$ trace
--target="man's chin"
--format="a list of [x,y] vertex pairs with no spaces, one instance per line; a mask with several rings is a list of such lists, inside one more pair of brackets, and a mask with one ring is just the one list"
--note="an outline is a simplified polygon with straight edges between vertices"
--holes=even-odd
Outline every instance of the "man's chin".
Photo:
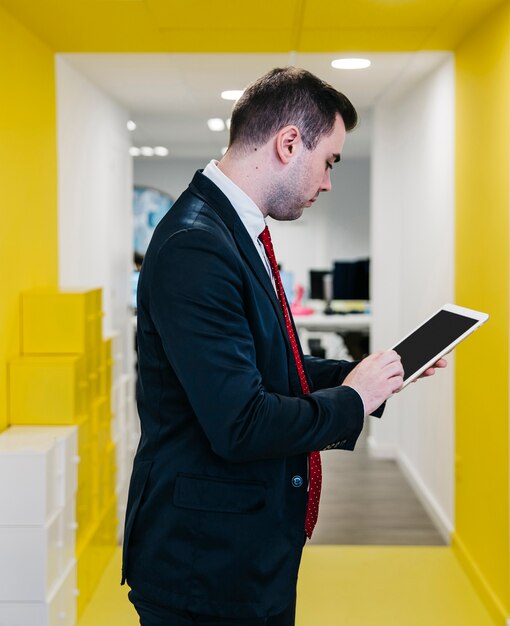
[[291,210],[284,214],[275,215],[269,214],[271,217],[277,221],[294,221],[300,218],[303,214],[304,210],[308,205],[295,209]]

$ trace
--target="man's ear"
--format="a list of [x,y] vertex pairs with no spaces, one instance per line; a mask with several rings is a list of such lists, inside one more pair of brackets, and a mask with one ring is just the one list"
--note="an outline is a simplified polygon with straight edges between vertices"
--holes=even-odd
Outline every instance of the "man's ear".
[[292,159],[302,148],[302,143],[301,134],[298,128],[292,124],[281,129],[276,135],[275,142],[276,153],[280,161],[285,164],[289,163]]

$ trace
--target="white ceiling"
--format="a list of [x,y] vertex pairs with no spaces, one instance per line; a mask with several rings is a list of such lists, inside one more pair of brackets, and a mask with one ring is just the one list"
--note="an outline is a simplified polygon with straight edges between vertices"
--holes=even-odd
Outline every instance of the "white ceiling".
[[371,132],[371,110],[378,99],[394,97],[409,88],[443,61],[449,53],[435,52],[415,53],[358,53],[351,55],[369,57],[373,64],[369,69],[353,71],[335,70],[330,65],[331,60],[343,55],[332,53],[250,54],[100,54],[90,53],[61,55],[92,82],[109,95],[128,111],[130,116],[137,124],[137,129],[132,133],[133,145],[166,146],[170,152],[168,158],[191,158],[208,159],[219,156],[222,148],[228,144],[228,131],[213,133],[207,127],[207,119],[211,117],[229,118],[232,103],[220,99],[220,92],[226,89],[240,89],[273,67],[294,65],[308,69],[330,83],[349,97],[360,113],[360,125],[348,138],[344,151],[345,158],[369,155]]

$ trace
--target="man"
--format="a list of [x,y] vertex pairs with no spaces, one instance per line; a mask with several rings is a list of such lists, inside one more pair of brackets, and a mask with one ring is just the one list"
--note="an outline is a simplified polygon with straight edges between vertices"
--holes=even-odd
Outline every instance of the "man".
[[232,112],[230,146],[224,158],[198,173],[156,230],[143,263],[138,292],[139,404],[142,432],[131,481],[125,532],[123,576],[131,587],[130,597],[140,615],[141,626],[230,625],[294,625],[296,580],[305,534],[311,535],[316,518],[320,488],[320,459],[315,451],[333,448],[353,450],[366,416],[378,411],[383,403],[403,385],[401,358],[393,351],[371,355],[358,364],[303,357],[282,289],[264,217],[293,221],[315,202],[320,192],[331,190],[330,171],[340,157],[346,134],[357,122],[356,110],[345,96],[303,69],[274,69],[247,88]]

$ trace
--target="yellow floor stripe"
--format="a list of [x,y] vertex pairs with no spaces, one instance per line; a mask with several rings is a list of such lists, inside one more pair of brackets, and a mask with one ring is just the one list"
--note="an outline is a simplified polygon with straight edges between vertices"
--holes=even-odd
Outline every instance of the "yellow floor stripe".
[[[308,546],[305,550],[300,575],[297,626],[496,626],[492,620],[449,547],[327,546]],[[119,586],[120,548],[110,563],[92,600],[77,626],[139,626],[138,619],[127,598],[127,588]]]

